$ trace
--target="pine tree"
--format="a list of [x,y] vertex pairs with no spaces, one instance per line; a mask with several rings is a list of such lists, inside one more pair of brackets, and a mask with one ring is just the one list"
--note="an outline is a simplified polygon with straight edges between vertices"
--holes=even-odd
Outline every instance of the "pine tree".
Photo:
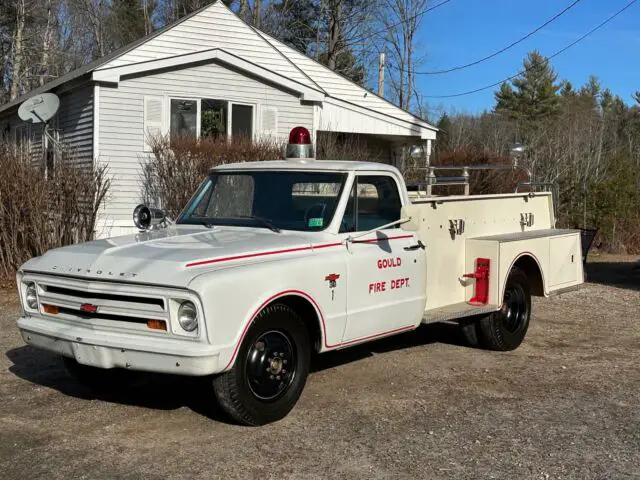
[[499,91],[495,93],[496,103],[495,112],[508,115],[513,118],[534,121],[554,115],[558,113],[560,106],[558,93],[562,85],[557,82],[557,75],[555,71],[550,65],[548,59],[536,51],[529,53],[523,63],[524,71],[520,76],[512,80],[511,84],[503,83]]
[[564,98],[569,98],[574,97],[578,94],[574,88],[572,83],[567,80],[564,80],[561,84],[560,95]]
[[450,138],[453,125],[451,118],[445,113],[443,113],[436,125],[439,130],[437,143],[436,144],[439,152],[444,152],[448,151],[452,149]]

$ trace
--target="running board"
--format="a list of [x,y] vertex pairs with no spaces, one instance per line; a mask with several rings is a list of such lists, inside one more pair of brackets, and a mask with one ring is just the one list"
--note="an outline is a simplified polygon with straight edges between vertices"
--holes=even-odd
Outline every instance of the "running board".
[[471,316],[491,313],[498,310],[502,307],[498,305],[487,305],[479,307],[463,302],[462,303],[454,304],[427,310],[423,313],[422,323],[425,324],[457,319]]

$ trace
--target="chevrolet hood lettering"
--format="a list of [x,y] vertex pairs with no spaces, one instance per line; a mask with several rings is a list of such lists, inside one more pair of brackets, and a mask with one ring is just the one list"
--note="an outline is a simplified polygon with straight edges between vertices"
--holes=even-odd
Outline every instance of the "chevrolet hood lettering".
[[263,229],[239,227],[217,227],[211,230],[198,227],[176,225],[164,230],[143,232],[136,234],[89,242],[51,250],[42,256],[31,260],[22,267],[25,271],[63,275],[97,280],[128,281],[179,287],[186,287],[191,279],[203,271],[265,260],[265,256],[271,252],[279,253],[306,252],[311,250],[310,238],[294,232],[274,233]]

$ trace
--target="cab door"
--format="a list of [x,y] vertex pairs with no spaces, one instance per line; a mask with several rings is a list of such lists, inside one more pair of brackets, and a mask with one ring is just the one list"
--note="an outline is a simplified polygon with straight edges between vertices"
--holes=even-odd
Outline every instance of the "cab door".
[[361,234],[401,219],[402,199],[396,178],[390,174],[377,174],[356,175],[339,232],[347,238],[356,237],[347,242],[347,322],[343,342],[347,344],[415,327],[421,321],[426,293],[425,282],[425,257],[422,244],[418,240],[416,233],[407,232],[398,227],[387,228],[363,235]]

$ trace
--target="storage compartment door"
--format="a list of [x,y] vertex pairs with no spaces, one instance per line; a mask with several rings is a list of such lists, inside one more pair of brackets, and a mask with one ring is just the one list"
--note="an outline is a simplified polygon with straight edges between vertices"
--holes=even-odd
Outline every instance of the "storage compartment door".
[[554,290],[558,287],[567,286],[572,283],[577,283],[582,280],[582,267],[580,238],[578,233],[572,235],[550,238],[549,276],[547,283],[549,290]]

